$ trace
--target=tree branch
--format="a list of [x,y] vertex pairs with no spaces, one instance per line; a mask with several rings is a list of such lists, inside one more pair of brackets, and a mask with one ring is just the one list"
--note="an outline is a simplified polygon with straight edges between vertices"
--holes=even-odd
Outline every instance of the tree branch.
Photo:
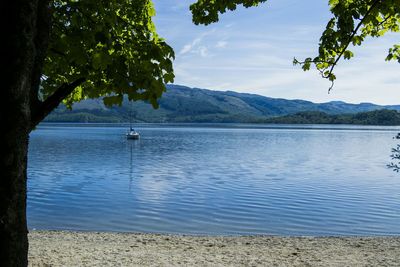
[[69,84],[66,83],[61,86],[50,96],[45,100],[39,104],[39,106],[34,110],[36,111],[32,116],[32,129],[39,123],[52,111],[70,94],[71,94],[74,89],[83,83],[87,79],[83,78],[80,78]]
[[[378,5],[381,0],[374,0],[373,2],[367,11],[364,16],[357,25],[355,29],[352,32],[348,41],[340,52],[337,58],[331,67],[328,74],[323,76],[326,78],[330,77],[335,67],[340,59],[343,55],[346,50],[350,44],[352,40],[357,33],[359,29],[363,24],[365,20],[374,8]],[[332,88],[334,86],[331,86],[328,91],[329,92]]]
[[383,21],[378,24],[378,27],[382,26],[383,24],[387,22],[387,20],[393,17],[393,14],[390,14],[390,15],[384,18]]

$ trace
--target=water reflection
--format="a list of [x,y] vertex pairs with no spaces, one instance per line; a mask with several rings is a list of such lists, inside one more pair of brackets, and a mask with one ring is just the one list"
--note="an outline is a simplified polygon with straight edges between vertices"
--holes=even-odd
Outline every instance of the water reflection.
[[132,187],[133,175],[133,152],[134,146],[137,147],[139,146],[140,139],[135,139],[137,140],[131,139],[133,140],[127,140],[127,142],[129,149],[130,153],[129,169],[129,191],[131,192]]
[[364,235],[400,234],[400,181],[397,174],[386,168],[385,156],[390,149],[393,134],[393,130],[356,128],[337,130],[331,129],[249,128],[158,126],[137,127],[143,137],[139,140],[125,140],[125,127],[40,127],[31,136],[28,189],[28,220],[30,228],[106,231],[129,231],[216,234],[265,234],[324,235],[347,234]]

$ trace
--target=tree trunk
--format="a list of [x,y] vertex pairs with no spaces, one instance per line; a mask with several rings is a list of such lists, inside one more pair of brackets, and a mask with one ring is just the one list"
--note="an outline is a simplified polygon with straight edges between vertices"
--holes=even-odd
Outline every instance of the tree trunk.
[[27,266],[27,257],[28,247],[26,213],[27,154],[28,138],[28,132],[26,123],[21,119],[5,124],[1,120],[1,125],[7,125],[3,130],[0,141],[1,145],[0,155],[1,159],[0,166],[1,173],[0,188],[0,255],[0,261],[3,266]]
[[46,38],[49,29],[41,31],[41,27],[45,21],[43,14],[48,13],[47,1],[41,0],[16,0],[12,1],[0,1],[0,23],[3,47],[2,52],[2,64],[0,89],[0,124],[2,129],[0,133],[0,266],[28,266],[28,246],[26,213],[27,181],[27,163],[28,137],[32,127],[32,116],[38,104],[37,94],[39,88],[40,78],[46,47]]
[[0,77],[0,123],[2,130],[0,130],[0,266],[12,267],[27,266],[28,262],[28,247],[26,211],[27,185],[27,163],[28,141],[30,131],[54,109],[58,106],[61,101],[66,97],[86,79],[80,78],[73,82],[64,84],[57,88],[53,94],[43,101],[38,100],[38,95],[42,70],[46,55],[50,35],[51,15],[50,0],[14,0],[12,1],[0,1],[0,31],[2,39],[3,49]]

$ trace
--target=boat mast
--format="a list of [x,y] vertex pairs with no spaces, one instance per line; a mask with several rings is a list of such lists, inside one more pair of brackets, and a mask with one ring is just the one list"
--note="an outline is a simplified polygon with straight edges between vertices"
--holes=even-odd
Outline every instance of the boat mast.
[[132,128],[132,113],[133,105],[133,101],[129,100],[130,104],[130,116],[129,114],[130,118],[130,131]]

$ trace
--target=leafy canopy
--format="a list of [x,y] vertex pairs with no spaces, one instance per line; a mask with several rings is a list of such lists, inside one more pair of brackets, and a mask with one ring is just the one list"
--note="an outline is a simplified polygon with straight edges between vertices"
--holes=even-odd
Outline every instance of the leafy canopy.
[[65,102],[70,105],[74,102],[87,98],[95,98],[104,96],[105,105],[120,104],[124,94],[127,94],[130,100],[147,100],[155,107],[157,107],[157,100],[165,90],[165,83],[172,82],[174,78],[172,62],[174,55],[173,49],[161,38],[157,34],[151,17],[156,14],[151,0],[91,0],[85,1],[71,0],[67,1],[55,0],[52,4],[52,26],[48,52],[43,71],[41,87],[44,99],[52,94],[59,86],[84,78],[85,82],[78,86]]
[[[89,0],[85,1],[71,0],[52,0],[52,26],[48,52],[44,66],[41,87],[41,95],[45,98],[53,94],[56,89],[66,83],[71,83],[80,79],[85,79],[65,101],[69,105],[81,99],[103,97],[105,105],[120,104],[125,93],[131,100],[147,100],[157,108],[157,100],[165,90],[165,83],[173,82],[174,77],[172,62],[174,55],[173,49],[161,38],[157,35],[152,19],[155,11],[151,0]],[[400,21],[400,0],[329,0],[332,15],[320,39],[318,55],[313,58],[309,57],[302,61],[294,60],[294,64],[301,64],[304,71],[309,69],[313,65],[318,69],[323,77],[333,82],[336,78],[333,70],[341,58],[351,59],[354,55],[349,46],[361,45],[367,36],[378,37],[388,32],[398,32]],[[218,21],[220,14],[236,9],[240,5],[247,7],[257,6],[267,0],[199,0],[190,6],[195,24],[209,24]],[[386,60],[396,60],[400,62],[400,44],[390,48]]]
[[[351,59],[354,55],[349,46],[361,45],[368,36],[379,37],[388,32],[398,32],[400,23],[400,0],[329,0],[330,9],[333,16],[328,22],[326,27],[320,39],[319,46],[318,55],[313,58],[309,57],[302,61],[295,59],[293,63],[302,65],[303,70],[308,71],[313,64],[317,68],[323,77],[329,79],[332,83],[331,88],[336,77],[333,71],[341,58]],[[218,21],[220,14],[224,13],[228,10],[235,10],[239,4],[247,7],[256,6],[261,3],[266,2],[266,0],[236,0],[232,1],[226,0],[219,1],[215,0],[199,0],[190,7],[193,15],[193,20],[195,24],[208,24]],[[395,44],[390,50],[385,60],[397,60],[400,64],[400,44]]]

